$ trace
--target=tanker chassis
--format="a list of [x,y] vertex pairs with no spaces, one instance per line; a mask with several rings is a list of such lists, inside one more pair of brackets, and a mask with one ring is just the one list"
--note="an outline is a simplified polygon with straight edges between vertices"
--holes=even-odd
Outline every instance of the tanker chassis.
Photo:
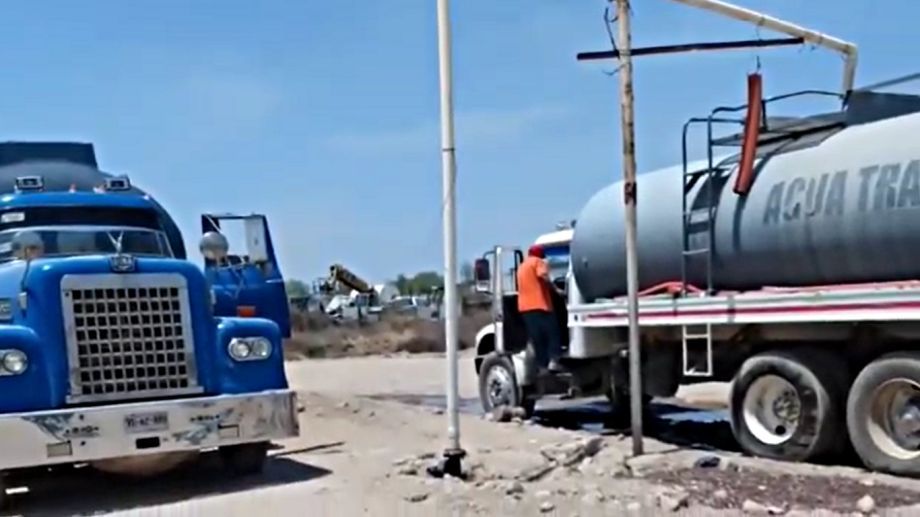
[[241,216],[247,226],[248,256],[229,256],[229,243],[219,228],[230,216],[204,216],[201,249],[206,261],[204,272],[188,261],[181,234],[167,212],[146,193],[131,185],[128,178],[99,171],[91,143],[0,143],[0,317],[0,505],[8,502],[6,482],[21,469],[67,464],[89,464],[103,471],[132,475],[151,475],[168,471],[207,449],[217,449],[231,472],[251,475],[262,469],[270,441],[298,435],[296,394],[288,388],[282,361],[282,337],[289,333],[287,301],[264,216]]
[[[854,89],[846,98],[843,110],[802,118],[764,118],[741,133],[717,138],[713,129],[721,124],[744,126],[753,105],[721,108],[684,126],[684,164],[638,176],[639,304],[644,399],[674,396],[680,385],[701,382],[731,382],[729,406],[732,431],[743,450],[752,455],[792,461],[818,461],[855,451],[869,469],[903,475],[920,475],[920,191],[920,97]],[[506,404],[532,411],[538,398],[554,393],[571,397],[608,395],[616,412],[628,414],[628,345],[622,183],[606,186],[587,202],[575,224],[564,297],[556,296],[554,307],[563,333],[565,374],[537,378],[523,323],[517,311],[513,276],[522,255],[514,246],[498,246],[475,263],[477,286],[493,293],[494,322],[479,333],[475,363],[484,409]],[[687,162],[687,129],[696,124],[706,126],[707,159]],[[717,156],[716,147],[741,147],[741,151]],[[761,110],[774,101],[797,96],[761,100]],[[753,150],[754,160],[744,164],[745,150]],[[747,111],[746,118],[730,119],[733,113]]]

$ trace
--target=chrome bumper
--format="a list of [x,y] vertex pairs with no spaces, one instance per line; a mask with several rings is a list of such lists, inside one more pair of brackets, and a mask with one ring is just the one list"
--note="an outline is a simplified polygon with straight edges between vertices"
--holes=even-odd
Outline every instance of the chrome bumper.
[[0,470],[65,463],[84,462],[146,454],[199,450],[221,446],[273,440],[297,436],[299,432],[296,394],[289,389],[250,394],[207,397],[38,412],[0,415]]

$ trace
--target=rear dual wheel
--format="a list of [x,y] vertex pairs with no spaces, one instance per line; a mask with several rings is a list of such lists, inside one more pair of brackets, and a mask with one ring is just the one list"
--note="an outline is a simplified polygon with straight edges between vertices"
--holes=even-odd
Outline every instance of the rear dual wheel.
[[920,476],[920,353],[898,353],[884,356],[874,361],[864,368],[852,385],[847,403],[847,427],[855,450],[867,468],[877,471],[900,475]]
[[803,349],[787,351],[772,351],[756,355],[745,361],[732,383],[730,397],[732,430],[743,451],[756,456],[789,461],[809,461],[827,458],[841,453],[847,446],[845,415],[846,388],[848,379],[846,362],[838,356],[820,350]]

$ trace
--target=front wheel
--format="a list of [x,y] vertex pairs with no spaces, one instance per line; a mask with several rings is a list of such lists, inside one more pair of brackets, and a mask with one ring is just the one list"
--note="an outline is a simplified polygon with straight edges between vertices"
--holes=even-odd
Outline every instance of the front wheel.
[[522,408],[528,418],[532,415],[535,407],[536,399],[520,386],[517,381],[512,361],[508,356],[492,352],[484,358],[479,373],[479,390],[481,402],[484,411],[488,413],[501,406],[516,407]]
[[847,400],[847,425],[853,447],[867,468],[877,471],[899,475],[920,476],[920,354],[903,353],[884,356],[865,367],[853,383]]
[[240,476],[247,476],[261,473],[267,458],[268,446],[268,442],[262,442],[258,443],[244,444],[223,447],[219,449],[220,454],[225,466],[230,470],[232,474]]

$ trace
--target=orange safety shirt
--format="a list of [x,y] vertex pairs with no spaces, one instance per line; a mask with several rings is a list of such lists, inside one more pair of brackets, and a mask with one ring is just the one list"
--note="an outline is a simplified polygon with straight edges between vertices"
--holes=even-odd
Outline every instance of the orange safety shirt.
[[544,260],[530,255],[521,264],[518,269],[517,276],[518,300],[518,310],[521,312],[537,310],[550,311],[552,306],[551,297],[546,280],[548,276],[548,266]]

